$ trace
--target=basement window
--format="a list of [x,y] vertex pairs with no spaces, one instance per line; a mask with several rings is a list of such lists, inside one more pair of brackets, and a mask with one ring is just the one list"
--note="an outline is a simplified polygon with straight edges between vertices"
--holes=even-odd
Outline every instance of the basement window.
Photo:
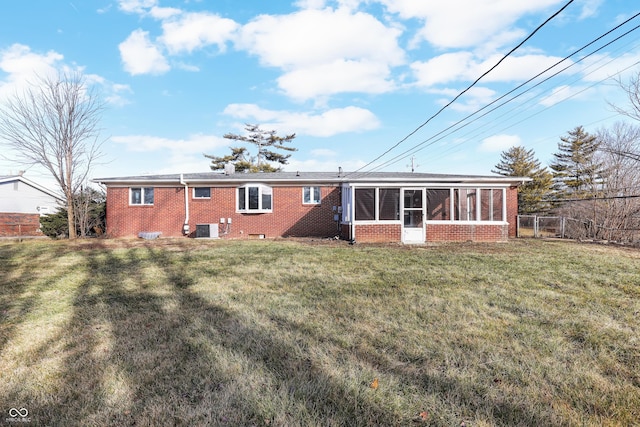
[[154,205],[154,187],[131,187],[130,190],[130,205]]
[[237,206],[238,212],[249,213],[265,213],[272,212],[272,188],[264,185],[249,185],[237,188]]

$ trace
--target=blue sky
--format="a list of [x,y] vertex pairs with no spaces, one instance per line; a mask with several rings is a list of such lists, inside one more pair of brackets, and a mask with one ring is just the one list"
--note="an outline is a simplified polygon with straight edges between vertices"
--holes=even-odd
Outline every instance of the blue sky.
[[[255,123],[283,134],[296,133],[296,151],[285,171],[375,170],[409,171],[413,160],[416,172],[490,174],[502,151],[516,144],[533,149],[542,163],[547,165],[561,136],[580,124],[591,132],[624,118],[615,114],[609,104],[625,105],[624,93],[613,81],[640,69],[640,29],[595,52],[599,48],[640,23],[639,17],[512,94],[519,97],[489,113],[496,104],[473,116],[476,120],[456,123],[530,79],[640,11],[640,6],[629,0],[576,0],[464,95],[421,128],[423,124],[568,1],[459,0],[437,1],[395,0],[301,0],[297,1],[165,0],[32,0],[4,2],[0,16],[0,101],[40,75],[63,70],[80,70],[108,104],[102,116],[104,163],[95,167],[92,177],[209,171],[209,162],[202,154],[227,155],[232,142],[221,137],[227,132],[242,133],[244,123]],[[31,167],[26,175],[39,183],[48,180],[43,172]],[[16,171],[19,167],[5,159],[0,161],[0,174]],[[566,70],[545,81],[541,80],[569,66]]]

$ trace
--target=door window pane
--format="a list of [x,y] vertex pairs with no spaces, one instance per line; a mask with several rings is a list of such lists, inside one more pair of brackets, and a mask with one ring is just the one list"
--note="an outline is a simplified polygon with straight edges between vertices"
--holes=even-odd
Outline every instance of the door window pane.
[[422,208],[423,205],[422,200],[422,190],[404,190],[404,208]]
[[423,219],[422,210],[404,210],[404,226],[411,228],[422,228]]

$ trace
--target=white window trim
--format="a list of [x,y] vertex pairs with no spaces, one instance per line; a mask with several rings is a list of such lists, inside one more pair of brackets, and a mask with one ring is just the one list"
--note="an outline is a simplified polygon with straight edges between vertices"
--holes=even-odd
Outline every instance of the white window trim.
[[[354,189],[353,194],[354,199],[353,212],[354,223],[359,225],[382,224],[403,224],[403,220],[401,214],[403,208],[402,191],[407,187],[387,186],[378,186],[374,187],[366,186],[361,187],[350,187]],[[374,219],[368,220],[355,220],[355,190],[364,188],[375,188],[374,205]],[[393,220],[380,220],[380,189],[397,189],[400,193],[400,200],[398,208],[399,210],[400,218]]]
[[[153,206],[155,203],[155,189],[154,187],[145,187],[141,186],[139,187],[129,187],[129,206]],[[146,188],[150,188],[153,190],[154,196],[154,203],[145,203],[145,189],[148,189]],[[132,191],[133,189],[137,189],[139,188],[141,191],[141,203],[131,203],[133,202],[132,197]]]
[[[193,187],[193,191],[192,195],[193,199],[201,200],[202,199],[210,199],[211,197],[211,188],[209,187]],[[208,188],[209,190],[209,196],[205,197],[202,197],[196,196],[196,188]]]
[[[450,211],[452,214],[452,219],[448,220],[427,220],[428,222],[437,224],[438,223],[473,224],[492,224],[496,225],[508,223],[507,218],[507,199],[506,201],[507,193],[507,189],[503,187],[480,187],[476,188],[472,187],[454,187],[450,189]],[[460,189],[462,188],[476,190],[476,218],[480,218],[481,206],[481,200],[482,196],[480,190],[484,189],[495,190],[501,190],[502,194],[502,219],[497,219],[493,218],[493,213],[491,210],[491,220],[483,220],[479,219],[473,220],[457,220],[453,219],[453,212],[456,207],[454,193],[456,189]],[[493,206],[493,193],[490,193],[490,205]]]
[[[321,204],[322,194],[322,187],[320,186],[303,186],[302,189],[302,201],[303,205],[319,205]],[[310,188],[310,193],[311,199],[309,202],[305,202],[304,197],[306,188]],[[315,191],[313,190],[317,188],[318,189],[320,194],[318,195],[320,196],[318,200],[314,200]]]
[[[274,198],[273,197],[273,191],[272,187],[262,184],[245,184],[247,185],[238,186],[236,189],[236,212],[239,213],[251,214],[252,213],[272,213],[273,211]],[[249,209],[249,193],[248,189],[253,187],[257,187],[259,192],[258,195],[258,209]],[[265,188],[271,196],[271,208],[267,209],[262,209],[262,200]],[[239,209],[239,198],[240,188],[245,188],[245,209]]]

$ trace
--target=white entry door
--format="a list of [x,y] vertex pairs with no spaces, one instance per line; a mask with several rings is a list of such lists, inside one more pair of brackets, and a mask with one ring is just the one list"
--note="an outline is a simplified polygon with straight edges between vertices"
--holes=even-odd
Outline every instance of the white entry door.
[[425,242],[424,207],[425,202],[424,189],[403,189],[403,228],[402,235],[403,243],[409,243],[419,244]]

